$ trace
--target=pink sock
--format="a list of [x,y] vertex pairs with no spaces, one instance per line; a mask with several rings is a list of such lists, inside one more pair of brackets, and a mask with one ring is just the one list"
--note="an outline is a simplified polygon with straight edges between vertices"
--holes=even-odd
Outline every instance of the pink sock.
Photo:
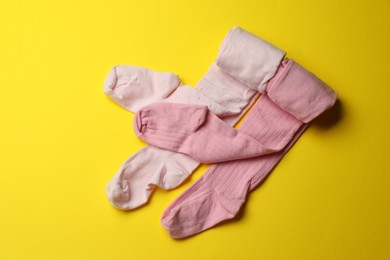
[[[287,150],[281,152],[254,158],[217,164],[212,165],[204,175],[174,201],[164,212],[162,218],[162,224],[173,238],[182,238],[193,235],[209,228],[225,220],[235,217],[245,200],[250,188],[253,179],[261,179],[273,168]],[[252,109],[240,127],[240,131],[249,135],[256,139],[269,145],[274,145],[281,142],[273,137],[275,133],[282,133],[290,130],[290,128],[298,129],[302,126],[301,122],[277,106],[264,95],[258,101]],[[278,122],[274,124],[274,118],[279,118]]]
[[[162,224],[174,238],[184,238],[206,230],[225,220],[235,217],[246,199],[248,193],[255,188],[276,165],[304,131],[307,125],[285,111],[271,101],[267,95],[263,95],[250,112],[239,129],[240,131],[249,135],[266,145],[272,146],[281,142],[282,135],[274,135],[279,132],[289,132],[286,128],[291,129],[297,129],[294,137],[281,152],[275,153],[254,158],[217,164],[211,166],[208,171],[170,205],[165,211],[162,217]],[[298,86],[312,94],[312,89],[329,89],[317,95],[318,105],[325,109],[330,107],[335,103],[336,93],[312,74],[302,69],[289,69],[298,65],[291,60],[280,67],[275,77],[271,80],[270,84],[274,84],[275,92],[279,86],[284,87],[289,85]],[[294,107],[292,112],[298,113],[300,108],[306,111],[323,112],[310,101],[312,95],[302,95],[298,104],[309,104],[308,108],[303,105]],[[291,100],[298,100],[292,91]],[[307,79],[298,85],[299,78]]]
[[[284,148],[288,140],[292,138],[297,129],[286,127],[287,132],[274,133],[273,138],[277,138],[277,135],[282,135],[280,142],[268,147],[250,136],[238,130],[233,128],[220,119],[214,114],[208,111],[207,106],[169,103],[155,103],[142,108],[137,114],[134,121],[134,130],[139,137],[150,144],[159,148],[186,154],[199,162],[210,163],[229,161],[254,157],[279,151]],[[285,122],[279,118],[275,118],[281,125]]]

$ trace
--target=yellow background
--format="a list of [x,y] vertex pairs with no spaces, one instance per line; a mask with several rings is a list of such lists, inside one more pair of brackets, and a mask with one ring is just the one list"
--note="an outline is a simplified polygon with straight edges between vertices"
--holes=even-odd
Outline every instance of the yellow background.
[[[389,0],[361,1],[304,1],[248,0],[215,2],[208,0],[186,1],[78,1],[0,1],[0,73],[1,77],[0,112],[0,259],[291,259],[390,259],[390,160],[389,156],[390,108],[390,50],[390,4]],[[156,191],[148,206],[131,212],[124,212],[114,209],[105,198],[105,185],[127,158],[145,145],[134,136],[131,123],[134,116],[118,106],[103,94],[103,81],[110,68],[116,64],[139,65],[157,70],[177,73],[186,84],[194,85],[206,71],[218,53],[218,48],[229,28],[238,25],[284,49],[294,59],[325,81],[339,93],[340,101],[335,109],[314,123],[282,161],[263,185],[252,193],[240,220],[218,227],[186,240],[176,241],[170,238],[159,222],[163,210],[206,170],[205,165],[196,172],[188,183],[173,191]]]

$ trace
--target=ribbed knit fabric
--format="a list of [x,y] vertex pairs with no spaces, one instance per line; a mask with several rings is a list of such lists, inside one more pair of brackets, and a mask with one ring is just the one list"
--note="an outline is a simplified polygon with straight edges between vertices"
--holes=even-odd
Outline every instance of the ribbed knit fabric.
[[[338,94],[312,74],[291,60],[287,60],[279,68],[275,76],[269,83],[276,93],[279,87],[284,88],[291,86],[306,90],[294,92],[291,88],[288,92],[289,96],[279,92],[279,95],[286,99],[284,104],[296,104],[288,108],[288,112],[277,105],[264,93],[248,115],[239,129],[242,133],[246,133],[266,146],[271,147],[284,142],[284,140],[291,140],[289,143],[285,142],[286,148],[280,152],[249,159],[217,164],[211,166],[207,172],[169,206],[164,213],[161,220],[163,225],[173,238],[183,238],[204,231],[225,220],[235,217],[243,204],[247,195],[276,165],[302,133],[307,125],[289,113],[304,115],[306,119],[313,118],[334,105]],[[292,140],[284,137],[292,132],[296,133]],[[317,102],[310,102],[314,96]]]
[[[235,217],[245,200],[248,192],[263,178],[268,174],[289,148],[289,146],[280,152],[255,158],[216,164],[212,165],[206,173],[172,203],[165,211],[162,217],[162,224],[173,238],[181,238],[193,235],[214,226],[222,221]],[[266,95],[262,95],[240,127],[240,131],[267,145],[272,146],[279,144],[285,140],[290,140],[285,138],[284,134],[291,131],[291,129],[295,129],[295,138],[301,133],[297,130],[300,129],[303,123],[275,105]],[[296,140],[293,137],[291,144]]]
[[266,92],[270,99],[276,104],[293,115],[298,119],[306,123],[309,122],[325,110],[334,105],[337,95],[338,94],[316,76],[291,59],[286,59],[281,64],[283,70],[274,77],[267,86]]
[[[253,35],[245,40],[253,48],[244,50],[248,58],[252,57],[252,61],[245,59],[239,61],[243,64],[237,62],[237,52],[224,51],[219,60],[223,65],[223,69],[213,62],[208,71],[195,86],[195,95],[191,94],[189,89],[176,81],[175,77],[167,74],[168,80],[163,81],[163,91],[159,91],[159,82],[151,71],[140,75],[153,75],[153,80],[133,76],[131,70],[128,70],[129,75],[124,71],[118,74],[118,67],[110,72],[105,83],[105,92],[116,102],[130,111],[137,112],[142,106],[159,101],[207,105],[210,110],[232,126],[241,118],[253,103],[259,95],[256,91],[247,87],[243,82],[227,71],[234,71],[237,66],[243,71],[252,71],[250,67],[256,63],[256,68],[252,76],[260,80],[262,87],[275,73],[278,67],[273,64],[280,64],[284,55],[283,51]],[[173,189],[179,185],[198,167],[199,163],[186,155],[156,148],[157,147],[148,146],[129,157],[115,175],[106,186],[106,195],[111,204],[120,209],[129,210],[145,204],[149,199],[153,191],[157,187],[164,189]],[[229,37],[230,31],[219,50],[233,50],[240,47],[241,43],[237,37]],[[144,94],[138,93],[143,87],[147,89]]]
[[[197,161],[205,163],[214,163],[249,158],[280,151],[293,136],[296,130],[290,124],[289,120],[278,120],[279,124],[287,124],[285,128],[287,132],[280,133],[276,133],[268,138],[277,138],[279,141],[272,146],[267,146],[255,139],[239,130],[233,128],[208,110],[206,106],[189,104],[161,103],[155,103],[144,107],[138,112],[134,120],[134,130],[139,137],[150,144],[159,148],[186,154],[190,156]],[[263,105],[264,109],[263,113],[267,113],[268,107]],[[279,138],[278,134],[283,135],[283,138]],[[268,139],[268,143],[272,142]]]

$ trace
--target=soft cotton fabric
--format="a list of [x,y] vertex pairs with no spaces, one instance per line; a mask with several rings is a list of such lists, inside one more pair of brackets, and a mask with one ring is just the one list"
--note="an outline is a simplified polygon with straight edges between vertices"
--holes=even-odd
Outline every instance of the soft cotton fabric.
[[[254,158],[212,165],[208,171],[170,205],[164,213],[161,220],[162,224],[168,231],[173,238],[184,238],[198,233],[210,228],[223,221],[235,217],[244,203],[249,192],[267,176],[307,127],[305,123],[278,106],[264,93],[240,126],[240,131],[249,135],[260,142],[268,146],[273,146],[287,140],[285,148],[280,152]],[[281,65],[275,76],[270,82],[276,92],[279,87],[293,86],[306,89],[308,93],[316,93],[317,103],[308,102],[312,95],[296,97],[301,93],[291,91],[289,99],[298,103],[293,107],[292,112],[299,114],[305,113],[306,118],[313,118],[328,108],[334,105],[337,96],[335,92],[311,73],[300,67],[296,69],[290,68],[298,66],[293,60],[288,60]],[[283,133],[290,133],[292,130],[295,134],[293,139],[286,139]],[[315,91],[319,89],[327,89],[324,91]]]
[[124,108],[132,112],[136,112],[146,104],[160,101],[168,97],[181,83],[178,76],[170,72],[160,72],[137,66],[129,66],[119,65],[112,68],[106,77],[104,83],[104,93],[106,94],[117,103]]
[[[134,121],[134,130],[137,136],[150,144],[159,148],[186,154],[197,161],[205,163],[212,163],[237,160],[254,157],[279,151],[284,148],[286,142],[283,138],[280,143],[277,143],[273,146],[267,146],[248,135],[238,130],[233,128],[208,110],[206,106],[189,104],[165,103],[155,103],[144,107],[137,113]],[[288,140],[292,138],[295,131],[291,128],[290,133],[283,133],[283,137]],[[277,133],[269,138],[277,138]],[[285,121],[279,120],[280,125]]]
[[258,91],[262,93],[265,89],[267,83],[274,75],[281,61],[285,55],[284,51],[264,40],[238,27],[235,27],[229,31],[222,44],[216,62],[218,66],[250,88]]

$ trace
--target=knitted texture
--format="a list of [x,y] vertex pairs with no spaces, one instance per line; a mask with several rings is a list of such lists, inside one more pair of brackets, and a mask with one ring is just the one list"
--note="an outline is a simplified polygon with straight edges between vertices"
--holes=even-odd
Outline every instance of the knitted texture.
[[[236,160],[254,157],[279,151],[284,147],[286,143],[285,139],[290,140],[297,129],[290,129],[289,120],[278,120],[279,124],[287,124],[286,128],[288,132],[283,132],[284,139],[279,138],[277,132],[269,138],[277,138],[282,140],[273,146],[266,146],[257,140],[239,130],[233,128],[207,109],[207,107],[199,105],[180,104],[170,103],[154,103],[143,108],[138,112],[134,120],[134,130],[139,137],[150,144],[157,147],[186,154],[199,162],[212,163]],[[272,106],[262,105],[263,113],[272,113]]]
[[[161,221],[172,237],[179,238],[190,236],[208,229],[225,220],[235,217],[244,203],[248,193],[268,175],[303,132],[307,125],[274,103],[267,95],[263,95],[250,112],[239,129],[265,145],[271,147],[286,141],[284,149],[280,152],[254,158],[217,164],[210,167],[206,173],[172,203],[163,214]],[[323,82],[318,82],[318,78],[291,60],[280,66],[275,76],[269,83],[274,88],[289,86],[298,86],[309,91],[304,93],[316,93],[317,103],[307,102],[307,96],[301,96],[303,104],[299,103],[296,95],[300,95],[299,91],[295,93],[291,91],[290,99],[295,101],[299,105],[294,107],[294,112],[311,110],[313,114],[307,118],[313,118],[334,104],[338,95]],[[294,132],[294,138],[285,138],[285,133]],[[299,66],[299,69],[289,69],[292,67],[283,65],[292,63],[292,66]],[[311,91],[323,88],[329,88],[325,91]]]

